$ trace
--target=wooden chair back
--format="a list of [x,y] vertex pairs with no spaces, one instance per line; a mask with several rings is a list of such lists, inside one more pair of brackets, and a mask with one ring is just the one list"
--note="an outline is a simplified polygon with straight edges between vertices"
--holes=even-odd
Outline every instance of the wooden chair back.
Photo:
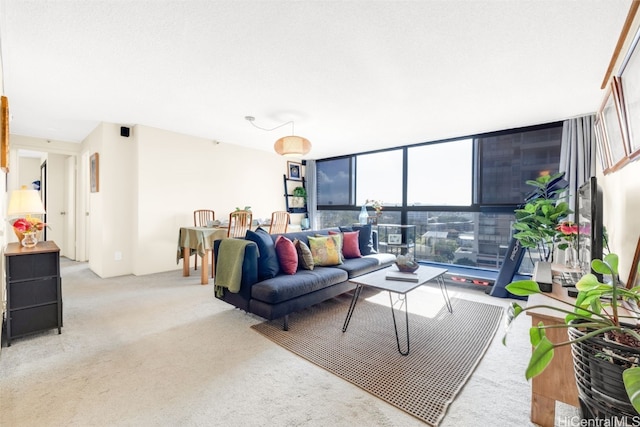
[[276,211],[272,213],[270,226],[269,231],[270,234],[277,234],[286,233],[287,231],[290,220],[290,214],[285,211]]
[[244,238],[247,230],[251,229],[252,221],[252,211],[240,210],[229,213],[229,226],[227,236],[231,238],[238,238],[236,237]]
[[212,210],[206,210],[195,210],[193,214],[194,216],[194,226],[199,227],[205,227],[211,222],[215,221],[215,212]]

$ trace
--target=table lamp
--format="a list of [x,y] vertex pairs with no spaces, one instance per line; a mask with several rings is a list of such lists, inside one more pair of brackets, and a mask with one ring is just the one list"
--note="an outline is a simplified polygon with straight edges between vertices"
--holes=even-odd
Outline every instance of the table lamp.
[[[39,192],[37,190],[29,189],[24,185],[18,190],[14,190],[11,194],[7,212],[7,216],[18,216],[25,215],[27,220],[29,219],[32,214],[46,214]],[[23,241],[24,237],[21,232],[20,232],[14,228],[16,235],[21,242]]]

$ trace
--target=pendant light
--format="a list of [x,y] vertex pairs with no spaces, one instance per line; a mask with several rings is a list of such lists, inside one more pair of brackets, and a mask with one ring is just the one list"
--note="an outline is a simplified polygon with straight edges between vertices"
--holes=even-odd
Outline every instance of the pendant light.
[[311,143],[305,138],[300,136],[296,136],[294,130],[294,121],[290,121],[282,124],[271,129],[266,129],[258,126],[254,123],[255,118],[251,116],[247,116],[244,118],[257,128],[266,131],[272,131],[289,124],[292,124],[292,131],[291,135],[280,138],[274,143],[274,150],[279,154],[283,156],[298,157],[305,155],[311,150]]

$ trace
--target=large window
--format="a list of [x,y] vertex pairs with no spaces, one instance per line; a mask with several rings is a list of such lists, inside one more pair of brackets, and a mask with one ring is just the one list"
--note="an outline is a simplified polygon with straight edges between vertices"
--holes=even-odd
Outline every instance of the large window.
[[417,231],[414,252],[417,259],[456,264],[499,269],[512,235],[513,211],[524,199],[530,188],[525,182],[545,173],[558,172],[562,131],[562,123],[551,124],[480,135],[473,137],[400,147],[379,152],[355,154],[347,157],[317,161],[318,194],[317,217],[319,227],[337,226],[357,222],[359,210],[366,199],[382,200],[384,207],[378,223],[416,225]]
[[386,206],[402,206],[402,187],[403,183],[402,170],[402,150],[393,150],[356,156],[356,205],[363,205],[367,199],[371,199],[381,201]]
[[473,171],[473,139],[465,139],[442,143],[431,144],[408,148],[408,189],[407,206],[468,206],[472,205]]

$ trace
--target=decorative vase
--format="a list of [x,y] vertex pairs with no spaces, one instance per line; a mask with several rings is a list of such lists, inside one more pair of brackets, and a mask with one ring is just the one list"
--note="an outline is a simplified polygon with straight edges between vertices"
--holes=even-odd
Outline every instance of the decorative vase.
[[565,255],[565,265],[568,267],[573,268],[577,268],[579,265],[578,252],[576,248],[572,245],[569,245],[565,250],[564,257]]
[[367,207],[363,205],[361,209],[360,213],[358,217],[359,221],[359,223],[364,225],[367,224],[368,220],[368,213],[366,208]]
[[23,238],[21,242],[22,246],[29,248],[34,247],[37,245],[38,240],[35,232],[25,232]]

